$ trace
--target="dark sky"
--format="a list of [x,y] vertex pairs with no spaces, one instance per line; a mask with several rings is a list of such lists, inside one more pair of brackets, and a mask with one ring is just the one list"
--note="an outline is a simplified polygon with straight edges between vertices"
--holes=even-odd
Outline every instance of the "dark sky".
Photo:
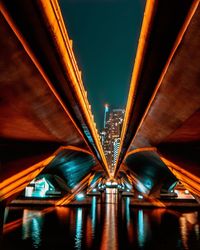
[[101,129],[103,125],[103,120],[104,104],[107,103],[113,108],[125,108],[127,99],[134,59],[144,11],[145,0],[59,0],[62,12],[70,38],[73,40],[73,48],[77,62],[82,73],[82,77],[85,88],[87,90],[89,99],[98,129]]

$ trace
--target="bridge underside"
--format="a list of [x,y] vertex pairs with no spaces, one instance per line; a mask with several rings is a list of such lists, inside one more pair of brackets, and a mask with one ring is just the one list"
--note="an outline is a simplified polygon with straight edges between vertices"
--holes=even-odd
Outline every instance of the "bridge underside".
[[48,174],[48,176],[57,176],[57,184],[65,183],[66,189],[71,190],[85,179],[86,186],[94,170],[99,171],[104,175],[108,174],[107,165],[100,142],[81,78],[81,74],[75,60],[70,41],[68,37],[57,1],[31,1],[21,0],[19,1],[0,1],[0,45],[1,51],[0,74],[0,137],[1,141],[0,148],[1,155],[0,162],[0,200],[6,204],[15,197],[35,178],[40,174]]
[[[168,168],[185,186],[189,190],[195,195],[200,196],[200,162],[199,158],[200,146],[200,86],[199,82],[200,70],[199,66],[200,58],[200,12],[199,1],[155,1],[155,6],[149,1],[147,5],[134,68],[125,118],[125,122],[122,133],[122,144],[116,172],[120,171],[120,164],[124,165],[142,181],[143,179],[153,185],[158,186],[157,182],[160,177],[160,184],[163,180],[159,173],[163,176],[169,176],[165,185],[174,179],[167,169]],[[143,155],[148,158],[148,162],[143,161]],[[156,163],[154,157],[158,158]],[[157,174],[153,177],[155,170]]]

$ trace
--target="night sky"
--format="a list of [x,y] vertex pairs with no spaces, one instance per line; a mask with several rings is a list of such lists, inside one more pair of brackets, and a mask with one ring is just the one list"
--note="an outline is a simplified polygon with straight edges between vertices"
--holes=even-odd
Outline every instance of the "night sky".
[[103,120],[104,104],[108,103],[111,108],[125,108],[127,99],[133,65],[139,37],[144,10],[145,0],[59,0],[61,9],[70,38],[73,40],[73,48],[79,68],[82,72],[82,77],[85,88],[87,90],[89,99],[98,129],[103,128]]

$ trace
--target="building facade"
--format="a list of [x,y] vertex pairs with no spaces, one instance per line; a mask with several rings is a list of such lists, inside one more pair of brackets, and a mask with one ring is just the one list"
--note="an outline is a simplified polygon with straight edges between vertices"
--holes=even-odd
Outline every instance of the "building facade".
[[120,142],[121,131],[125,112],[124,109],[114,109],[106,113],[106,119],[104,116],[104,128],[101,132],[100,134],[101,140],[106,158],[111,172],[113,172],[115,164],[117,159]]

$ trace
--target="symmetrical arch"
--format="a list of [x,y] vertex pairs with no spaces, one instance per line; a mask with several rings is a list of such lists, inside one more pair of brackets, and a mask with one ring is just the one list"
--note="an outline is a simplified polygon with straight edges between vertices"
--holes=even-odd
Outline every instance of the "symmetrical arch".
[[110,176],[109,168],[100,142],[99,137],[81,77],[81,73],[76,62],[72,47],[72,42],[68,36],[57,0],[44,1],[40,0],[1,0],[0,5],[0,45],[1,51],[0,74],[0,149],[1,153],[0,164],[0,201],[5,205],[13,199],[26,187],[28,183],[39,175],[44,176],[64,191],[63,197],[55,205],[65,205],[72,201],[77,193],[86,188],[90,189],[98,183],[105,182],[106,178],[115,178],[119,181],[130,183],[139,192],[150,199],[157,199],[162,192],[169,192],[177,180],[181,181],[194,196],[200,197],[200,163],[199,159],[200,139],[200,87],[199,80],[200,70],[199,66],[200,58],[200,13],[199,0],[172,0],[168,1],[148,0],[146,6],[132,77],[121,138],[121,144],[114,176]]

